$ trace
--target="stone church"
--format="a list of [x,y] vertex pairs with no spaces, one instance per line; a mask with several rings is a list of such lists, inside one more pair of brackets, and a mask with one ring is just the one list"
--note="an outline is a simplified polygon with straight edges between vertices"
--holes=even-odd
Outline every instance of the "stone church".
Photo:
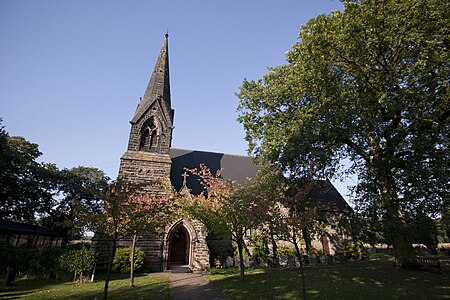
[[[121,158],[119,173],[119,178],[136,182],[148,182],[147,191],[155,195],[164,194],[162,189],[151,183],[160,179],[169,178],[174,188],[179,191],[184,185],[193,193],[198,194],[202,192],[202,188],[195,178],[186,177],[185,168],[196,168],[202,163],[213,171],[223,169],[222,177],[243,183],[247,177],[255,177],[256,169],[250,157],[192,150],[176,149],[171,147],[175,110],[172,108],[170,90],[168,41],[168,33],[165,38],[148,85],[143,96],[138,103],[136,111],[130,122],[131,126],[127,150]],[[137,246],[144,250],[146,254],[146,266],[153,271],[160,271],[169,269],[171,265],[178,264],[187,265],[192,269],[204,269],[210,266],[211,253],[207,241],[208,235],[203,225],[198,221],[187,218],[181,218],[163,230],[155,236],[139,240]],[[326,197],[325,202],[333,197],[333,208],[339,210],[348,210],[346,202],[330,183],[331,194]],[[123,241],[118,247],[129,246],[129,242]]]

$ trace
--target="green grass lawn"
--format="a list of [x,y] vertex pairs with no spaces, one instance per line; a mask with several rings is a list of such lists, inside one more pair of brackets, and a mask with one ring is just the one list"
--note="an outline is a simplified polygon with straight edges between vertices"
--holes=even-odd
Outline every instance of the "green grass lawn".
[[[385,260],[372,260],[370,261],[352,262],[330,266],[322,265],[309,266],[305,267],[307,294],[310,299],[450,299],[450,290],[449,271],[441,274],[417,271],[407,271],[395,269],[392,262]],[[230,299],[300,299],[300,279],[299,270],[295,268],[278,268],[274,269],[266,268],[264,269],[246,270],[244,281],[239,280],[238,270],[213,270],[205,277]]]
[[[14,286],[5,288],[5,287],[0,288],[0,299],[88,299],[93,300],[95,297],[102,300],[104,281],[100,280],[92,283],[88,282],[83,284],[40,279],[21,279],[16,281]],[[163,277],[140,276],[135,278],[135,287],[129,287],[130,279],[126,276],[119,276],[109,282],[108,299],[169,299],[169,287],[167,278]]]

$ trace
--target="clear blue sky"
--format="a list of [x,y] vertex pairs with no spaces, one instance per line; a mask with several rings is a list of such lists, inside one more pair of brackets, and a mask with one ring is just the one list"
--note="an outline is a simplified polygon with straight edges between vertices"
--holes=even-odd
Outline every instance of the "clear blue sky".
[[[299,29],[309,18],[343,8],[339,0],[270,0],[191,1],[187,0],[165,1],[132,0],[128,1],[100,0],[0,0],[0,116],[10,135],[20,135],[40,146],[42,161],[56,163],[59,167],[92,166],[102,169],[113,179],[117,176],[119,161],[127,146],[131,120],[139,100],[143,95],[155,63],[167,29],[169,30],[169,48],[172,104],[175,111],[175,127],[172,147],[238,154],[247,154],[243,127],[236,121],[238,100],[235,94],[244,78],[256,79],[267,73],[266,66],[277,66],[285,63],[285,53],[296,42]],[[345,188],[341,185],[340,190],[345,194]]]

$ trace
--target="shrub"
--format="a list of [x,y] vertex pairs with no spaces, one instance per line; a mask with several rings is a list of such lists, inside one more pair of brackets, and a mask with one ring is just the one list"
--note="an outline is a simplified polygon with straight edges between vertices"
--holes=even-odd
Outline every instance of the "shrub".
[[91,270],[95,267],[96,259],[96,255],[86,248],[82,248],[78,250],[73,250],[63,253],[59,258],[59,264],[60,268],[74,273],[74,281],[76,281],[78,275],[81,282],[83,281],[83,273]]
[[287,246],[279,246],[277,250],[278,256],[296,257],[296,254],[295,249],[291,248]]
[[[130,268],[131,260],[131,247],[127,248],[119,249],[116,252],[113,262],[114,267],[122,273],[126,273],[130,272],[131,266]],[[143,265],[145,257],[145,253],[139,248],[135,247],[134,264],[134,270],[136,270],[140,269]]]
[[0,260],[0,273],[2,273],[6,271],[7,267],[12,267],[15,263],[16,257],[16,253],[15,248],[7,243],[2,241],[1,243],[0,241],[0,255],[1,259]]
[[31,261],[32,261],[35,254],[35,250],[27,249],[22,249],[16,248],[15,250],[16,254],[15,263],[14,268],[15,266],[16,274],[19,276],[27,275],[33,273],[33,270],[31,265]]
[[59,258],[64,251],[59,248],[41,248],[32,252],[32,257],[30,263],[30,267],[32,272],[37,275],[46,276],[53,278],[60,272],[59,263]]
[[349,244],[345,246],[344,251],[344,257],[348,258],[349,259],[356,260],[360,257],[358,249],[354,246],[350,244]]
[[266,249],[262,235],[255,234],[253,237],[253,255],[258,262],[262,258],[266,258],[267,254]]

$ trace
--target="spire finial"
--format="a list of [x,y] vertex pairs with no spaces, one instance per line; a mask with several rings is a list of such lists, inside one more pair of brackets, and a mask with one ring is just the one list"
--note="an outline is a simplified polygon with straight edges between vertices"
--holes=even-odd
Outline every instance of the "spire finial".
[[165,37],[168,38],[169,34],[168,33],[168,27],[166,31]]

